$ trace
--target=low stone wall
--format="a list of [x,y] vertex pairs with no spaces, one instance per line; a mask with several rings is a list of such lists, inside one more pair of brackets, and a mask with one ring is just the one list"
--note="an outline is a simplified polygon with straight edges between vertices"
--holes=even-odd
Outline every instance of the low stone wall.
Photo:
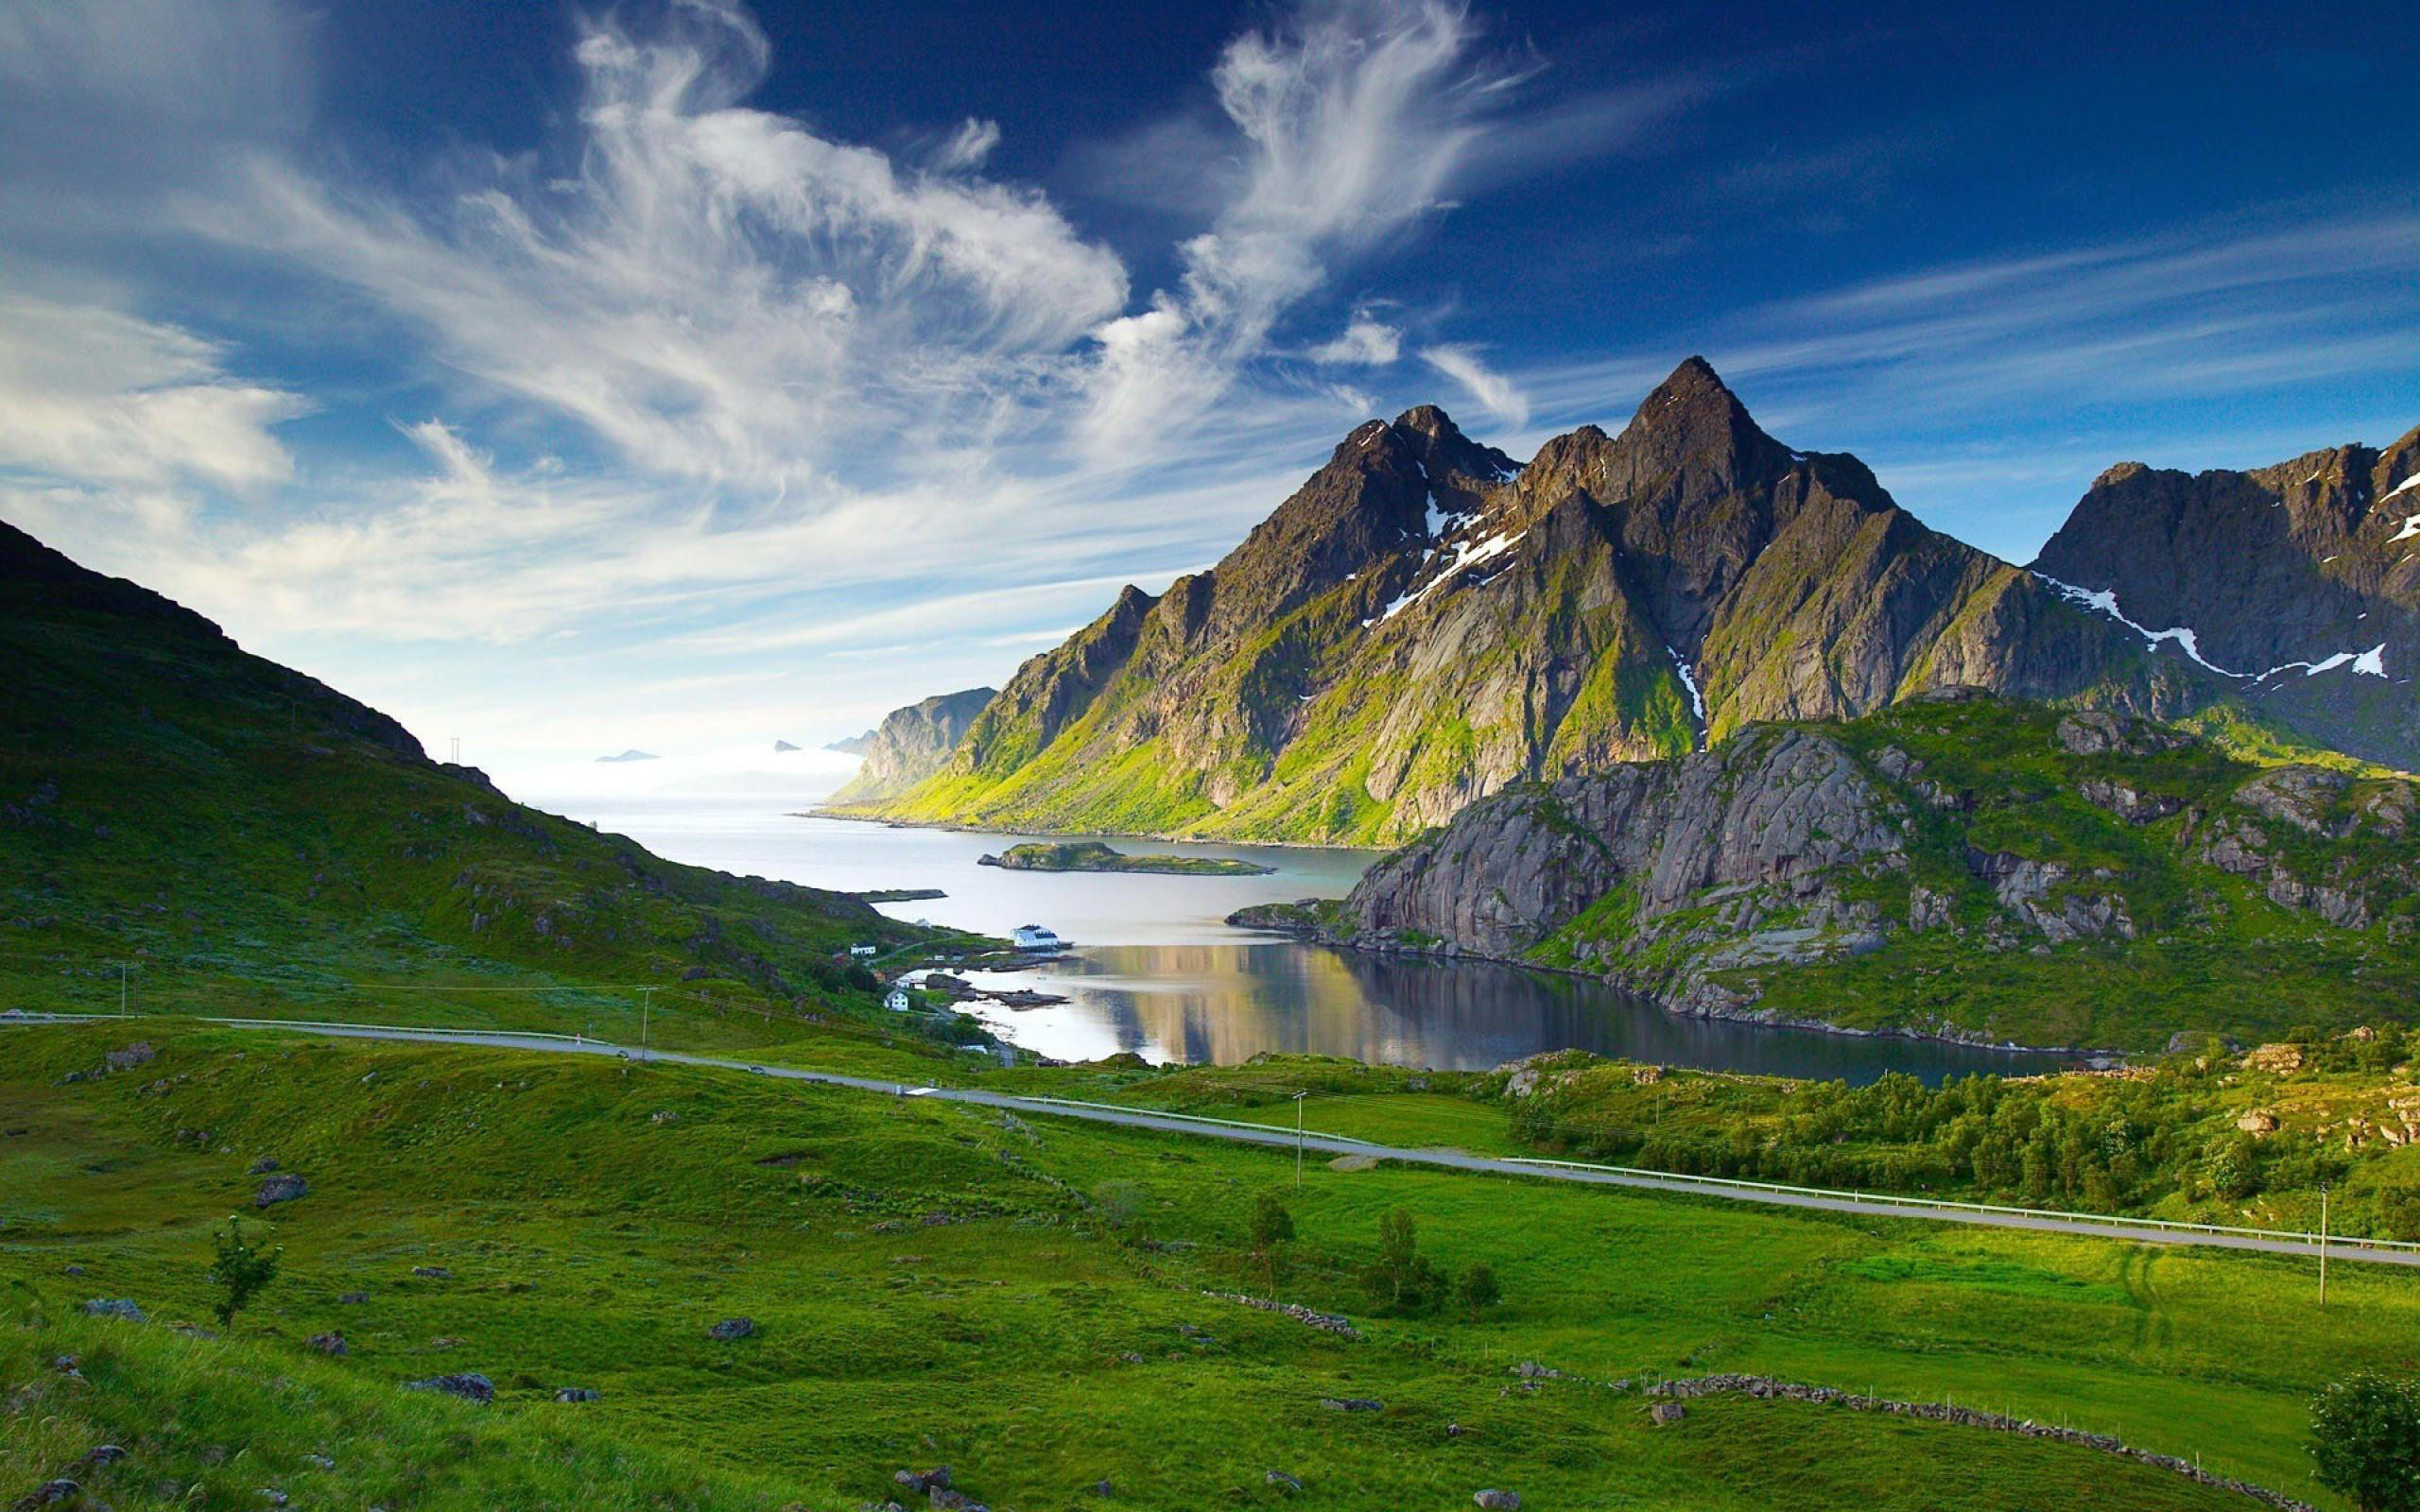
[[2114,1437],[1948,1404],[1898,1401],[1742,1374],[1725,1374],[1661,1382],[1644,1387],[1650,1397],[1686,1399],[1716,1395],[1743,1395],[1759,1399],[1799,1401],[1895,1415],[2055,1441],[2129,1459],[2212,1487],[2244,1495],[2280,1512],[2316,1512],[2310,1505],[2266,1487],[2210,1474],[2188,1461],[2128,1446]]
[[1357,1341],[1364,1337],[1344,1316],[1319,1313],[1297,1304],[1288,1304],[1246,1295],[1205,1292],[1204,1296],[1263,1311],[1282,1314],[1309,1327]]

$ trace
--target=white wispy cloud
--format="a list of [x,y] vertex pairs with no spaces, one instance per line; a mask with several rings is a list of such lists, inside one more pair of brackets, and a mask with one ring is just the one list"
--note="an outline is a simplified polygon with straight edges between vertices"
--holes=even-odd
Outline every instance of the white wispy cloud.
[[1356,311],[1340,335],[1310,349],[1307,354],[1314,362],[1331,365],[1388,366],[1398,360],[1401,351],[1403,332],[1364,311]]
[[[1244,365],[1266,352],[1278,321],[1343,266],[1451,208],[1455,194],[1479,181],[1500,181],[1568,156],[1600,151],[1703,98],[1703,92],[1650,90],[1589,95],[1558,107],[1564,129],[1550,140],[1533,132],[1538,112],[1523,111],[1523,86],[1542,65],[1532,55],[1487,53],[1480,26],[1465,6],[1438,0],[1313,0],[1270,29],[1247,32],[1229,44],[1213,75],[1223,130],[1157,129],[1144,135],[1166,175],[1172,155],[1219,153],[1194,179],[1219,195],[1210,229],[1182,244],[1179,285],[1155,294],[1150,312],[1102,323],[1085,438],[1096,455],[1167,442],[1232,386]],[[1400,341],[1370,330],[1358,347],[1330,343],[1312,356],[1330,361]]]
[[1422,362],[1455,381],[1495,418],[1516,430],[1529,424],[1530,403],[1511,379],[1488,366],[1472,349],[1464,346],[1443,345],[1428,347],[1420,353]]
[[76,479],[156,487],[197,481],[248,492],[291,477],[294,460],[272,428],[311,407],[301,396],[270,386],[244,381],[225,371],[225,349],[187,331],[96,305],[0,295],[0,466]]
[[572,418],[648,472],[778,489],[806,482],[870,436],[942,440],[982,428],[997,405],[1127,302],[1126,272],[1114,253],[1084,240],[1040,194],[972,176],[998,128],[969,121],[927,173],[743,104],[769,63],[766,40],[741,9],[692,0],[642,37],[605,20],[586,23],[574,51],[583,83],[565,170],[473,154],[448,165],[449,192],[431,198],[336,186],[283,157],[255,160],[248,196],[190,205],[191,223],[227,243],[278,254],[348,286],[425,335],[439,359],[505,393]]

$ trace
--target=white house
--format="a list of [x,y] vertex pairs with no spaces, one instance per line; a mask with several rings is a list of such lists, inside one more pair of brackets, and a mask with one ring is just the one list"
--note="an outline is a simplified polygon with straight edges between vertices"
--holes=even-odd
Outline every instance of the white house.
[[879,953],[879,945],[871,943],[853,944],[850,948],[850,954],[854,957],[872,957]]
[[885,1007],[895,1012],[904,1012],[911,1009],[912,1002],[906,985],[895,985],[890,990],[884,1000]]
[[1052,931],[1037,924],[1028,924],[1015,927],[1011,936],[1016,947],[1025,950],[1058,950],[1065,943]]

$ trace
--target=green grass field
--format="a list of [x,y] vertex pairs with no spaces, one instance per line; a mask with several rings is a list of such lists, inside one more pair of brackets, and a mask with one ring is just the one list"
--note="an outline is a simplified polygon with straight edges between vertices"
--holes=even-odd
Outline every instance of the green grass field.
[[[0,1495],[20,1496],[105,1440],[130,1457],[79,1475],[113,1506],[257,1507],[265,1485],[309,1504],[851,1507],[890,1495],[893,1469],[948,1462],[965,1491],[1000,1507],[1265,1505],[1287,1500],[1266,1472],[1301,1476],[1305,1506],[1465,1505],[1480,1486],[1515,1488],[1530,1507],[2225,1507],[2250,1503],[2065,1446],[1793,1404],[1711,1400],[1665,1428],[1599,1382],[1737,1370],[2073,1422],[2333,1506],[2311,1484],[2301,1442],[2308,1393],[2360,1364],[2412,1370],[2420,1294],[2404,1272],[2340,1264],[2321,1313],[2309,1263],[1834,1217],[1421,1170],[1310,1167],[1297,1194],[1287,1154],[686,1069],[469,1048],[344,1043],[154,1022],[0,1032],[0,1283],[9,1298],[0,1349]],[[1392,1207],[1415,1212],[1425,1253],[1495,1266],[1508,1300],[1486,1318],[1372,1319],[1355,1277]],[[311,1194],[259,1215],[285,1253],[285,1273],[227,1340],[188,1339],[160,1324],[209,1318],[208,1231],[251,1198],[263,1155],[307,1177]],[[1351,1342],[1203,1293],[1265,1288],[1242,1249],[1249,1204],[1272,1188],[1289,1200],[1302,1238],[1282,1297],[1351,1314],[1368,1336]],[[489,1375],[499,1400],[484,1409],[394,1387],[459,1369]],[[1147,1246],[1110,1228],[1088,1195],[1107,1181],[1134,1182]],[[1338,1091],[1321,1111],[1394,1139],[1385,1094]],[[61,1084],[137,1037],[162,1047],[138,1070]],[[136,1299],[151,1326],[77,1315],[92,1297]],[[1531,1358],[1570,1374],[1524,1391],[1510,1367]],[[707,1328],[734,1314],[756,1319],[753,1338],[715,1344]],[[1323,1397],[1383,1400],[1373,1415],[1322,1409]],[[557,1405],[558,1386],[596,1387],[599,1403]],[[333,1331],[350,1353],[324,1359],[305,1341]],[[49,1368],[58,1354],[80,1359],[80,1383]]]

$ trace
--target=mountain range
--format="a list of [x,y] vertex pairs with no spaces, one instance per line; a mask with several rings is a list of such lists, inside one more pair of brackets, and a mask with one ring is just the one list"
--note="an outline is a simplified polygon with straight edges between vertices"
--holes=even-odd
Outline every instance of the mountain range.
[[1796,451],[1767,435],[1705,361],[1688,358],[1614,436],[1591,425],[1547,441],[1526,465],[1467,438],[1433,405],[1357,427],[1310,478],[1219,563],[1155,596],[1130,585],[1097,621],[1025,664],[973,719],[937,769],[896,791],[898,769],[833,801],[838,813],[986,827],[1383,845],[1404,842],[1511,782],[1552,780],[1703,749],[1763,721],[1850,719],[1927,693],[1964,688],[2194,723],[2246,749],[2334,748],[2394,767],[2420,762],[2408,671],[2420,590],[2402,542],[2420,536],[2420,430],[2380,452],[2350,445],[2250,473],[2173,474],[2129,464],[2105,473],[2030,570],[1926,527],[1851,455]]

